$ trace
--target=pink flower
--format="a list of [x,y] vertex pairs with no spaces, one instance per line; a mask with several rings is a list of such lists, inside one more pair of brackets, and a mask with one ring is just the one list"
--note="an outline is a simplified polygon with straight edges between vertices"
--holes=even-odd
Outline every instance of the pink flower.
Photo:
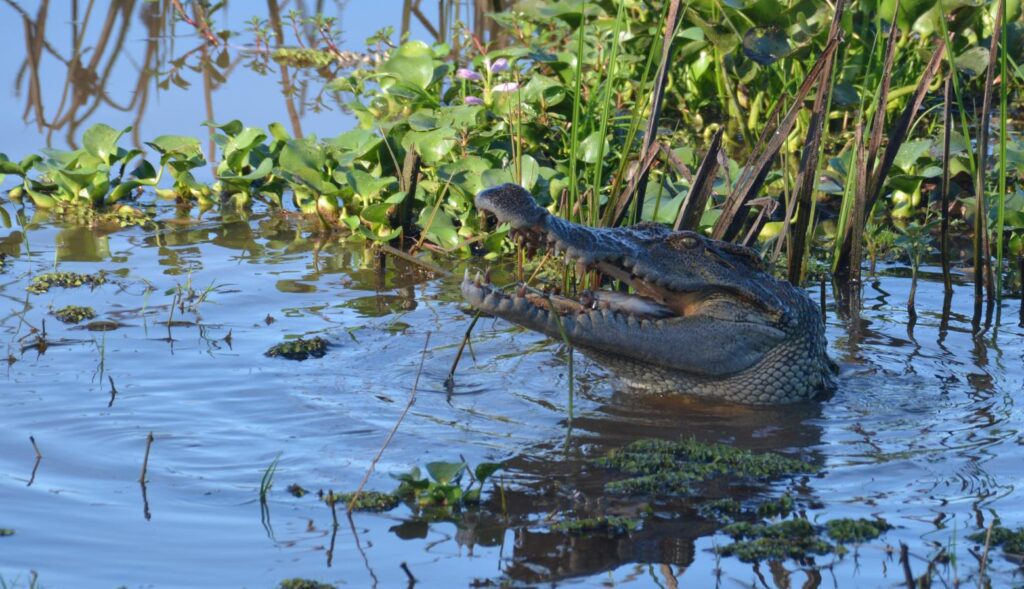
[[471,70],[467,68],[459,68],[456,73],[456,77],[464,80],[479,81],[484,78],[478,73]]
[[490,64],[489,68],[492,73],[495,73],[508,70],[510,66],[508,60],[505,58],[499,58]]
[[519,84],[515,82],[505,82],[507,83],[502,83],[495,86],[490,90],[495,93],[500,93],[511,92],[515,91],[519,88]]
[[469,105],[481,105],[485,103],[481,98],[474,96],[468,96],[464,98],[464,104]]

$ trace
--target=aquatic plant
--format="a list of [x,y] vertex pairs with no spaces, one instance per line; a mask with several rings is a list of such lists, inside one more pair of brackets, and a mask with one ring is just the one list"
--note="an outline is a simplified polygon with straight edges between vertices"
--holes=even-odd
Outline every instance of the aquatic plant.
[[827,520],[825,527],[828,535],[834,540],[841,543],[861,543],[875,539],[894,527],[883,519],[845,518]]
[[814,465],[773,453],[756,453],[721,444],[708,444],[690,438],[685,440],[671,441],[653,439],[639,440],[595,460],[596,464],[606,468],[615,469],[634,476],[608,483],[605,488],[610,492],[624,494],[677,495],[691,493],[695,485],[725,475],[739,478],[764,479],[817,470]]
[[1018,555],[1024,555],[1024,527],[1020,527],[1015,530],[998,525],[992,527],[991,532],[985,530],[969,535],[968,539],[978,543],[1001,547],[1006,553]]
[[726,526],[722,531],[733,538],[734,542],[716,549],[723,556],[735,556],[741,560],[751,562],[772,559],[783,559],[787,558],[802,559],[814,554],[826,554],[834,551],[835,547],[821,538],[818,529],[806,518],[795,518],[772,524],[753,524],[741,522]]
[[295,577],[297,578],[286,579],[280,582],[277,589],[336,589],[336,586],[332,584],[320,582],[313,580]]
[[275,345],[268,349],[264,354],[269,357],[280,357],[292,360],[302,361],[311,358],[319,358],[324,356],[329,345],[326,339],[316,336],[308,339],[300,338],[292,339]]
[[85,306],[69,305],[54,311],[54,316],[63,323],[76,324],[81,322],[90,320],[96,317],[95,311],[90,307]]
[[590,518],[570,518],[559,520],[550,526],[551,530],[573,535],[601,535],[613,538],[626,535],[638,529],[640,525],[640,519],[618,516],[599,516]]
[[72,288],[87,285],[93,287],[106,283],[105,273],[101,272],[89,274],[83,274],[72,272],[54,272],[42,274],[33,277],[30,283],[25,289],[34,294],[41,294],[47,292],[51,287]]
[[353,510],[366,511],[388,511],[397,507],[400,503],[402,498],[397,493],[389,493],[374,491],[363,491],[357,495],[354,493],[328,493],[324,495],[324,501],[329,505],[339,503],[344,506],[351,505]]

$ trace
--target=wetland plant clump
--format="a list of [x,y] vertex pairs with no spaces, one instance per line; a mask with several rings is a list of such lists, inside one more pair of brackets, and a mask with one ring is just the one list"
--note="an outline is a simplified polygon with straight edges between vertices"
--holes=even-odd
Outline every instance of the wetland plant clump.
[[1015,530],[996,525],[992,528],[991,537],[987,538],[988,534],[987,530],[983,530],[968,536],[971,541],[983,544],[987,541],[993,546],[998,546],[1002,548],[1005,553],[1017,555],[1024,555],[1024,527],[1020,527]]
[[[397,494],[375,491],[364,491],[359,494],[352,508],[361,511],[374,511],[378,512],[389,511],[397,507],[401,499]],[[327,493],[324,498],[325,502],[329,505],[333,503],[343,506],[347,506],[351,503],[354,493]]]
[[26,289],[33,294],[41,294],[49,291],[50,288],[55,287],[72,288],[87,285],[93,287],[106,283],[105,273],[101,272],[90,274],[83,274],[72,272],[53,272],[34,276]]
[[328,343],[326,340],[320,337],[314,337],[307,339],[300,338],[286,341],[271,347],[265,354],[267,357],[282,357],[288,359],[301,361],[310,358],[319,358],[325,356]]
[[877,538],[893,527],[883,519],[843,518],[826,521],[825,526],[816,526],[806,518],[800,517],[773,523],[760,523],[738,522],[724,527],[722,531],[733,538],[734,542],[718,549],[719,553],[725,556],[734,556],[746,562],[754,562],[762,560],[791,558],[802,559],[814,554],[845,553],[846,549],[842,546],[835,546],[823,538],[823,533],[839,544],[868,542]]
[[61,322],[69,324],[76,324],[94,319],[96,315],[95,311],[90,307],[73,305],[68,305],[54,312],[55,317]]
[[639,440],[619,449],[613,450],[595,462],[600,466],[621,471],[634,476],[630,478],[609,483],[605,488],[610,492],[625,494],[660,494],[669,495],[690,494],[693,485],[724,475],[738,478],[765,479],[799,473],[813,472],[818,469],[814,465],[775,453],[756,453],[720,444],[710,444],[691,439],[672,441],[651,439]]
[[294,578],[281,581],[277,589],[336,589],[335,585],[302,578]]
[[603,535],[614,538],[624,536],[638,529],[640,525],[640,519],[618,516],[600,516],[591,518],[570,518],[559,521],[551,525],[551,530],[573,535]]
[[4,528],[0,528],[0,537],[5,537],[14,535],[15,531],[12,529]]
[[860,543],[870,541],[878,538],[885,532],[894,527],[883,519],[841,518],[827,521],[825,526],[828,536],[840,543]]
[[783,559],[787,558],[802,559],[814,554],[827,554],[834,551],[835,547],[820,537],[818,528],[805,518],[796,518],[772,524],[755,524],[740,522],[724,527],[723,532],[734,538],[734,542],[717,549],[720,554],[726,556],[734,556],[746,562],[755,562],[768,559]]

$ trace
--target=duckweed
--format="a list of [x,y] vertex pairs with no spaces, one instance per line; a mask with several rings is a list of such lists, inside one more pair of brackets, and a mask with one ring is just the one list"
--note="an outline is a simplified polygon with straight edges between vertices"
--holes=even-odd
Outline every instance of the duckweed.
[[95,286],[106,283],[106,279],[103,272],[92,274],[81,274],[73,272],[55,272],[35,276],[26,288],[30,292],[36,294],[41,294],[47,292],[50,288],[55,287],[71,288],[86,285]]
[[638,519],[619,516],[600,516],[595,518],[568,519],[556,522],[550,526],[552,530],[572,535],[583,535],[602,534],[612,538],[626,535],[638,529],[640,524]]
[[688,494],[693,484],[724,475],[740,478],[771,478],[799,472],[812,472],[818,469],[814,465],[773,453],[756,453],[720,444],[707,444],[692,438],[686,440],[672,441],[649,439],[636,441],[623,448],[612,451],[596,461],[598,465],[640,476],[607,484],[606,491],[618,493],[673,494]]
[[841,543],[859,543],[876,539],[892,527],[889,523],[882,519],[871,520],[862,518],[855,519],[851,518],[841,518],[826,522],[827,534],[834,540]]
[[[1000,526],[995,526],[992,530],[990,541],[991,545],[996,546],[1000,546],[1006,552],[1012,554],[1024,554],[1024,527],[1020,527],[1015,530]],[[982,543],[986,542],[987,531],[984,530],[968,536],[969,539],[975,542]]]
[[265,355],[269,357],[282,357],[288,359],[302,361],[311,357],[316,358],[324,357],[329,343],[324,339],[320,337],[314,337],[309,339],[300,338],[283,342],[268,349]]
[[724,528],[723,532],[733,537],[734,542],[718,549],[719,553],[725,556],[734,556],[746,562],[754,562],[769,559],[783,559],[787,558],[802,559],[814,554],[827,554],[834,551],[835,547],[820,537],[817,528],[806,518],[796,518],[772,524],[752,524],[744,522],[732,524]]
[[55,311],[54,314],[59,321],[70,324],[77,324],[83,321],[87,321],[96,317],[95,311],[90,307],[73,305],[69,305]]

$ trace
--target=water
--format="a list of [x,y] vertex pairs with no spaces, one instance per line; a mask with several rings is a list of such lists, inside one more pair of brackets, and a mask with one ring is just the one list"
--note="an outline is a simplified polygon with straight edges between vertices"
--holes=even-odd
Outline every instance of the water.
[[[0,277],[0,355],[14,362],[0,365],[0,527],[15,533],[0,539],[0,580],[26,588],[34,574],[42,587],[271,587],[297,575],[348,587],[407,585],[403,562],[422,587],[557,584],[586,586],[881,587],[905,585],[899,544],[906,544],[914,577],[934,566],[934,584],[976,586],[981,550],[967,535],[986,528],[996,515],[1010,528],[1024,525],[1020,488],[1024,483],[1024,418],[1017,403],[1024,385],[1024,329],[1016,325],[1016,306],[1004,304],[1001,325],[976,338],[970,334],[971,285],[957,285],[948,324],[942,322],[942,286],[930,267],[918,289],[918,321],[908,330],[906,267],[890,265],[866,288],[859,322],[838,313],[829,293],[826,314],[831,353],[842,367],[837,394],[819,403],[785,408],[740,408],[674,399],[641,401],[616,392],[603,369],[575,354],[575,397],[569,421],[567,351],[558,343],[489,318],[479,321],[450,392],[443,383],[471,316],[458,296],[457,277],[481,261],[436,259],[454,278],[390,257],[382,269],[363,245],[320,239],[299,219],[258,209],[249,216],[162,212],[160,237],[137,227],[111,233],[73,227],[7,203],[12,226],[0,228],[0,251],[9,255]],[[642,437],[692,437],[748,449],[784,452],[823,467],[818,474],[751,485],[720,484],[713,493],[749,502],[791,491],[814,522],[841,517],[884,517],[896,528],[846,555],[754,565],[713,554],[729,541],[685,499],[656,509],[628,538],[570,537],[549,531],[549,514],[562,512],[635,514],[642,506],[601,492],[608,475],[588,459]],[[405,408],[418,376],[415,401],[370,478],[367,489],[392,490],[397,483],[388,476],[435,460],[506,461],[501,493],[488,485],[484,508],[452,521],[426,522],[405,505],[385,514],[337,514],[338,526],[316,491],[355,489]],[[54,270],[108,273],[105,285],[28,295],[25,288],[33,275]],[[323,336],[333,343],[326,357],[297,363],[262,355],[271,344],[297,336]],[[67,304],[89,305],[117,329],[98,332],[57,322],[50,312]],[[1019,565],[994,548],[985,567],[995,587],[1024,585]],[[17,158],[44,143],[33,131],[5,129],[4,151]],[[174,113],[156,109],[147,114],[147,137],[182,125]],[[279,461],[265,511],[258,500],[261,478],[276,457]],[[138,483],[149,432],[154,435],[145,487]],[[246,123],[284,119],[280,114],[241,114]],[[286,491],[293,483],[312,492],[299,499]],[[338,131],[336,118],[308,123]],[[46,350],[33,346],[45,324]],[[133,119],[110,112],[109,124]],[[260,78],[242,78],[240,93]]]

